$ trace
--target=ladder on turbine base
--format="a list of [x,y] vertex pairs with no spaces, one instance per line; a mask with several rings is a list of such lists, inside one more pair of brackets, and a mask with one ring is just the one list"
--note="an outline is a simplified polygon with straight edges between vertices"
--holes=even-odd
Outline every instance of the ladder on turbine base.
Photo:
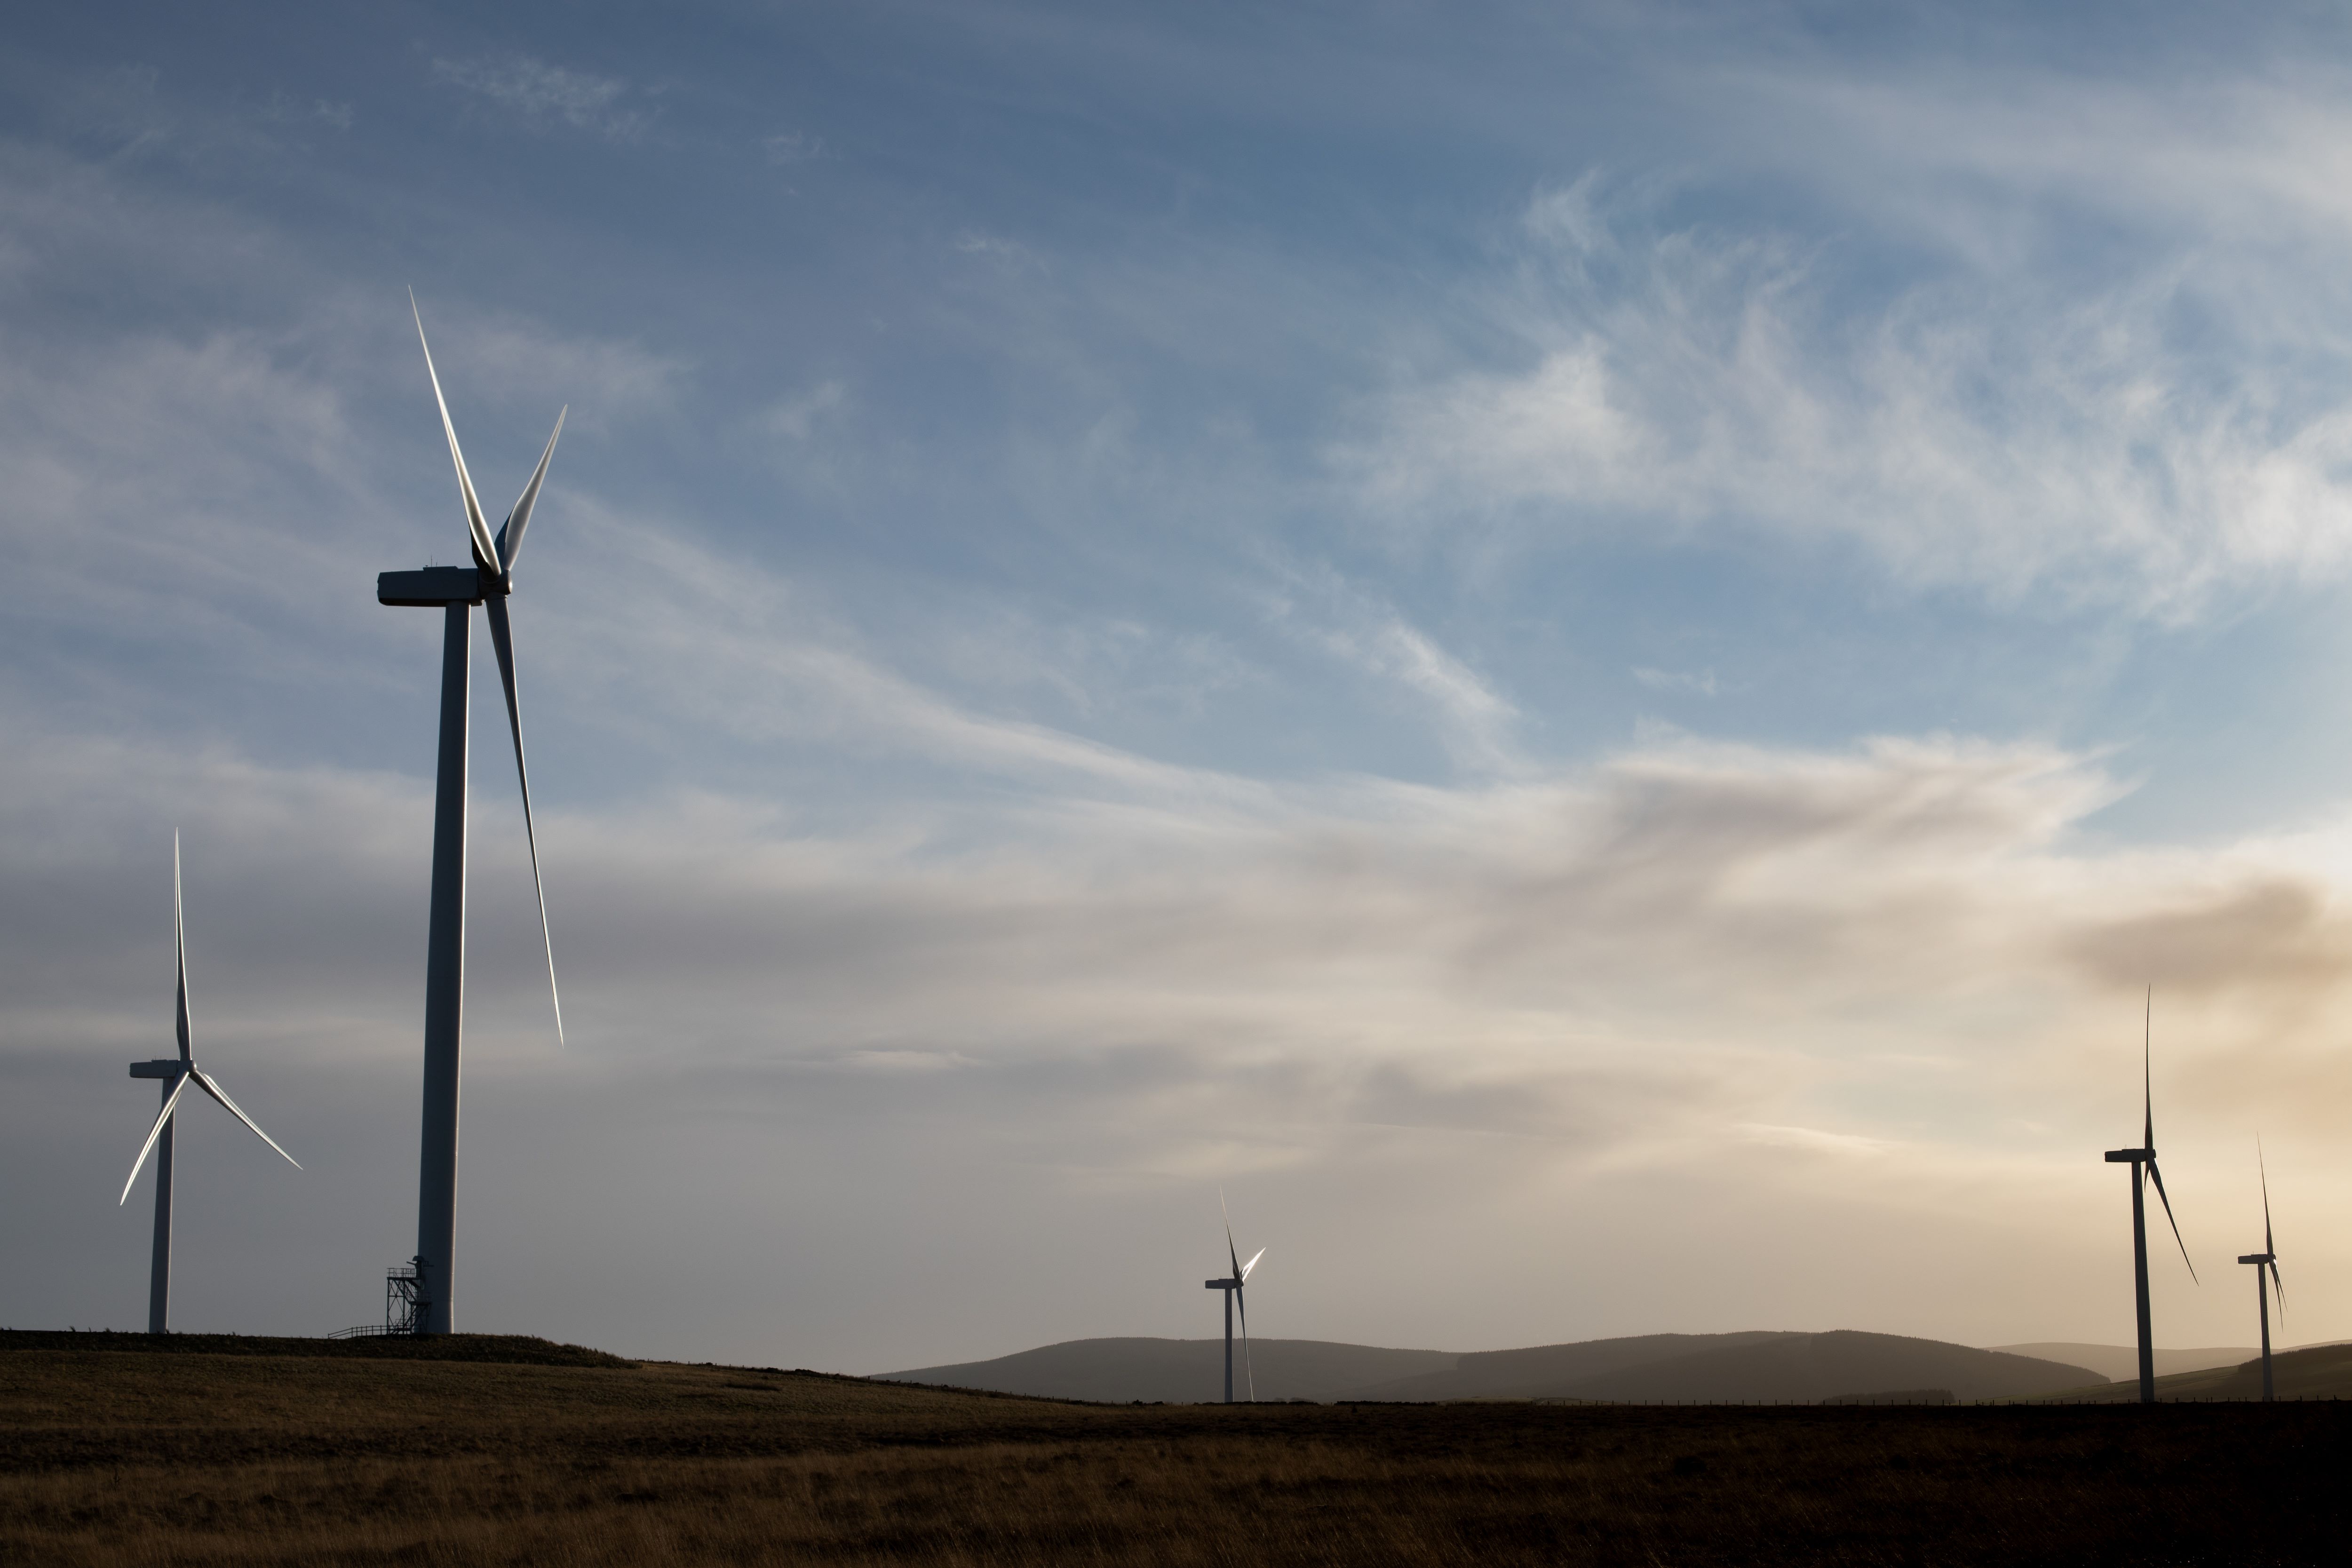
[[386,1279],[385,1314],[383,1323],[355,1326],[329,1335],[330,1339],[416,1335],[428,1300],[423,1294],[422,1259],[412,1259],[409,1263],[387,1269]]

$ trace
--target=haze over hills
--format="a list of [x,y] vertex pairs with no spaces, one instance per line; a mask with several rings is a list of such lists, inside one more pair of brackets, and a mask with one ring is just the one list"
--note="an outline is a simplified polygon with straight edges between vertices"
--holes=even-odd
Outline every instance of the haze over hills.
[[[2064,1342],[2039,1342],[1990,1347],[1999,1352],[2078,1365],[2091,1369],[2111,1382],[2137,1379],[2137,1353],[2135,1346]],[[2169,1350],[2158,1348],[2152,1352],[2158,1376],[2235,1366],[2260,1354],[2258,1346]]]
[[[1249,1347],[1257,1399],[1415,1401],[1550,1397],[1633,1402],[1656,1400],[1711,1403],[1813,1402],[1843,1394],[1940,1388],[1963,1400],[2027,1396],[2103,1383],[2096,1371],[2076,1364],[1900,1336],[1840,1331],[1824,1333],[1756,1331],[1707,1335],[1659,1334],[1472,1354],[1391,1349],[1309,1341],[1260,1340]],[[990,1361],[877,1374],[878,1379],[1106,1402],[1215,1400],[1221,1394],[1223,1340],[1105,1339],[1068,1342]],[[1243,1363],[1236,1352],[1235,1394],[1244,1389]]]

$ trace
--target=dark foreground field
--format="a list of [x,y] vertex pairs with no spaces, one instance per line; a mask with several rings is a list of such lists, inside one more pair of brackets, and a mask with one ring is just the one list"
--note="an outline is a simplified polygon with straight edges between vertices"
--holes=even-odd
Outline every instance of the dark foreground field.
[[637,1564],[725,1563],[2335,1563],[2346,1553],[2352,1405],[1668,1408],[1494,1404],[1409,1406],[1100,1407],[883,1385],[808,1374],[666,1364],[531,1364],[340,1356],[131,1352],[0,1336],[0,1562],[41,1563]]

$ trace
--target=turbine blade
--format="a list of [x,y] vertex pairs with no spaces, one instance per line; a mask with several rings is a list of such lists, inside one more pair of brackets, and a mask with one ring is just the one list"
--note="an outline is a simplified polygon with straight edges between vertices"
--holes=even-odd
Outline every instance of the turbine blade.
[[528,485],[503,524],[495,541],[501,570],[511,572],[547,469],[568,412],[567,405],[560,413],[550,440]]
[[2275,1248],[2273,1237],[2272,1224],[2267,1197],[2266,1171],[2258,1134],[2258,1172],[2261,1175],[2265,1229],[2264,1249],[2265,1255],[2274,1255]]
[[2147,990],[2144,1017],[2144,1148],[2154,1151],[2152,1125],[2152,984]]
[[192,1064],[188,1073],[204,1091],[227,1110],[266,1143],[298,1169],[301,1168],[297,1161],[265,1132],[238,1107],[235,1104],[208,1075]]
[[191,1033],[184,946],[180,839],[176,828],[174,834],[174,938],[177,975],[175,1025],[180,1058],[184,1062],[192,1060]]
[[2285,1312],[2284,1295],[2284,1288],[2275,1259],[2272,1258],[2268,1266],[2272,1278],[2274,1293],[2277,1297],[2279,1312],[2283,1321]]
[[1263,1247],[1246,1263],[1240,1266],[1239,1278],[1245,1281],[1251,1272],[1265,1254],[1266,1249]]
[[2147,1173],[2154,1183],[2186,1264],[2189,1267],[2193,1280],[2198,1280],[2193,1264],[2189,1259],[2168,1202],[2156,1161],[2151,1156],[2147,1164]]
[[520,721],[516,671],[507,598],[493,595],[485,605],[507,704],[526,822],[526,832],[542,927],[542,936],[560,1045],[564,1044],[559,990],[552,963],[551,942],[538,859],[524,748]]
[[190,1080],[187,1075],[182,1075],[169,1097],[165,1100],[135,1160],[118,1203],[118,1207],[127,1201],[129,1191],[172,1116]]
[[1240,1317],[1244,1341],[1245,1374],[1247,1384],[1249,1402],[1255,1403],[1254,1367],[1251,1361],[1249,1334],[1246,1320],[1245,1299],[1244,1290],[1237,1285],[1234,1291],[1236,1306]]
[[1228,1237],[1229,1256],[1233,1269],[1233,1277],[1238,1283],[1242,1278],[1242,1271],[1231,1229],[1229,1211],[1226,1206],[1224,1196],[1221,1187],[1219,1191],[1221,1210]]
[[458,479],[469,535],[478,565],[495,574],[501,571],[496,548],[486,524],[438,381],[412,289],[412,307],[436,401]]

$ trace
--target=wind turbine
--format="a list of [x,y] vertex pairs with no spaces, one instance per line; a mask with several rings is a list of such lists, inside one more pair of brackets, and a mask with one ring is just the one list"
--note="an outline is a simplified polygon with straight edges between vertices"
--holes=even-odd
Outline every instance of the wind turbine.
[[2284,1288],[2278,1274],[2277,1262],[2267,1201],[2266,1171],[2263,1166],[2258,1139],[2258,1171],[2262,1171],[2262,1184],[2265,1232],[2263,1251],[2238,1258],[2239,1264],[2255,1266],[2258,1287],[2258,1309],[2260,1312],[2263,1402],[2274,1401],[2268,1289],[2274,1284],[2278,1290],[2281,1320],[2284,1316]]
[[560,415],[537,468],[494,539],[488,528],[440,388],[412,292],[412,307],[457,479],[474,563],[471,567],[437,567],[379,574],[378,597],[382,605],[441,607],[445,619],[426,988],[417,1252],[417,1332],[447,1333],[454,1330],[454,1246],[463,989],[470,608],[483,604],[499,668],[517,764],[559,1041],[562,1027],[532,823],[507,602],[515,562],[569,407]]
[[1246,1279],[1266,1250],[1263,1247],[1246,1264],[1240,1262],[1234,1244],[1222,1191],[1220,1194],[1221,1213],[1224,1214],[1232,1275],[1227,1278],[1204,1281],[1204,1288],[1224,1291],[1224,1353],[1223,1402],[1234,1403],[1233,1359],[1234,1318],[1237,1306],[1241,1312],[1244,1365],[1250,1401],[1255,1402],[1254,1372],[1249,1365],[1248,1335],[1243,1291]]
[[2197,1279],[2168,1204],[2158,1165],[2152,1129],[2152,985],[2148,992],[2144,1018],[2144,1132],[2142,1147],[2105,1152],[2106,1163],[2128,1163],[2132,1167],[2132,1198],[2140,1403],[2150,1404],[2156,1400],[2149,1289],[2144,1206],[2144,1187],[2152,1179],[2193,1280]]
[[161,1110],[139,1152],[117,1205],[122,1206],[150,1152],[158,1153],[148,1331],[159,1334],[168,1331],[169,1286],[173,1185],[173,1137],[176,1104],[192,1081],[298,1169],[299,1163],[237,1107],[193,1059],[185,957],[179,837],[174,831],[174,942],[177,963],[176,1031],[179,1057],[131,1063],[131,1078],[163,1079]]

